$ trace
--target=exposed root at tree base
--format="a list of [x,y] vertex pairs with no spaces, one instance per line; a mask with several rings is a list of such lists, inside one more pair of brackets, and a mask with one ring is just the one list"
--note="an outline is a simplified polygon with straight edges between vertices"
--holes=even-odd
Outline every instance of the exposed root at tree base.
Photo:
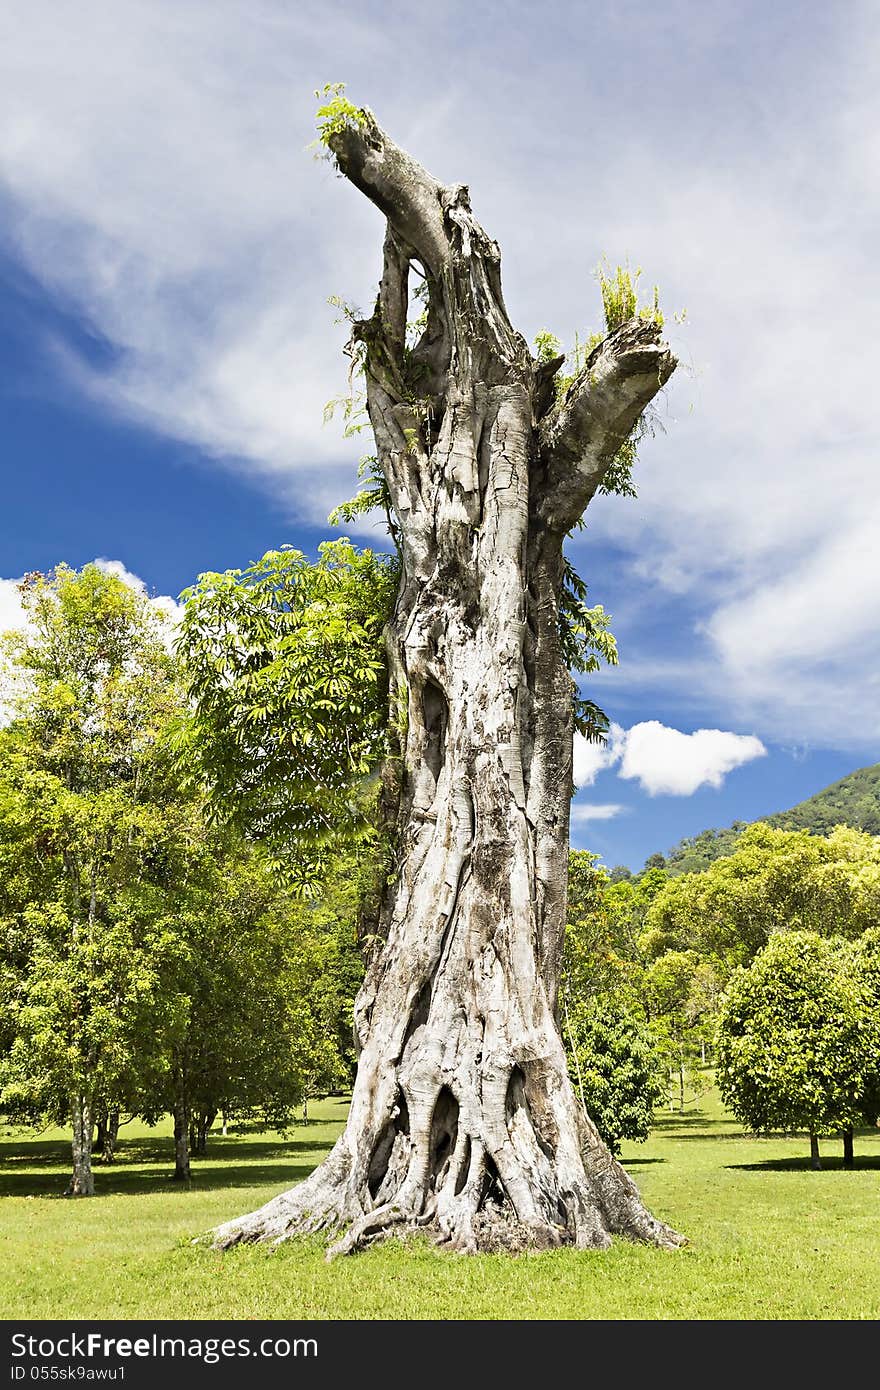
[[441,1249],[468,1254],[508,1253],[514,1255],[543,1252],[555,1248],[605,1249],[612,1243],[612,1235],[670,1250],[686,1245],[686,1238],[652,1216],[642,1207],[628,1213],[628,1219],[611,1232],[601,1220],[582,1225],[577,1231],[547,1223],[532,1226],[518,1219],[509,1203],[487,1201],[476,1209],[464,1200],[457,1211],[438,1211],[434,1202],[422,1213],[393,1202],[355,1214],[349,1199],[341,1191],[305,1193],[308,1184],[281,1195],[256,1212],[223,1225],[210,1233],[212,1248],[223,1252],[241,1244],[266,1243],[277,1246],[290,1240],[322,1234],[328,1239],[327,1258],[354,1253],[390,1240],[426,1239]]

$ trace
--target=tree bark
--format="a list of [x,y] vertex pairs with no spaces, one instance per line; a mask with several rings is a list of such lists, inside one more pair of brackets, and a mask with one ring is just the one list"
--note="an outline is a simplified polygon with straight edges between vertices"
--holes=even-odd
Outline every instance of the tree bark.
[[844,1130],[842,1135],[843,1149],[843,1168],[852,1168],[855,1166],[854,1151],[854,1133],[852,1129]]
[[[501,292],[499,250],[473,218],[466,187],[439,185],[362,112],[360,122],[330,138],[340,170],[387,215],[384,267],[376,310],[353,334],[364,355],[368,407],[401,554],[403,576],[387,639],[392,702],[400,732],[401,789],[396,877],[382,907],[384,946],[369,968],[354,1011],[360,1062],[346,1128],[327,1160],[300,1186],[214,1233],[217,1247],[317,1230],[343,1231],[332,1252],[349,1252],[393,1232],[429,1230],[439,1242],[466,1251],[558,1246],[605,1247],[614,1233],[673,1247],[682,1239],[645,1210],[635,1185],[604,1144],[572,1091],[556,1016],[558,974],[565,919],[574,687],[560,650],[559,617],[563,539],[597,490],[614,455],[675,364],[654,323],[632,319],[596,348],[558,406],[523,338],[510,325]],[[411,264],[428,280],[427,327],[412,351],[405,346]]]
[[183,1081],[178,1081],[173,1113],[174,1124],[175,1167],[174,1180],[188,1185],[191,1180],[189,1136],[190,1124],[190,1106]]
[[218,1111],[200,1110],[190,1128],[190,1145],[192,1153],[199,1156],[205,1155],[207,1149],[207,1137]]
[[92,1166],[92,1133],[93,1127],[92,1106],[90,1098],[81,1094],[76,1094],[71,1098],[72,1144],[72,1175],[65,1195],[77,1197],[92,1196],[95,1190]]
[[103,1111],[97,1122],[97,1129],[95,1145],[100,1155],[102,1162],[110,1163],[114,1162],[119,1126],[119,1110]]
[[819,1171],[822,1167],[818,1136],[814,1133],[810,1133],[810,1166],[812,1170]]

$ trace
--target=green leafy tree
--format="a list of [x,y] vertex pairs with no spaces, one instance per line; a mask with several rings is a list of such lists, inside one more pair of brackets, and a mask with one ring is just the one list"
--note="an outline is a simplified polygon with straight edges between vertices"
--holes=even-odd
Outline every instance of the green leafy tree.
[[[867,928],[862,936],[848,945],[849,960],[848,964],[863,993],[869,1056],[863,1107],[863,1121],[872,1126],[880,1121],[880,924]],[[852,1162],[851,1137],[844,1136],[846,1158],[848,1145],[850,1151],[848,1157]]]
[[666,882],[663,870],[653,869],[638,876],[615,879],[595,863],[597,857],[586,851],[569,851],[568,915],[563,955],[562,984],[564,997],[583,999],[601,994],[623,994],[637,998],[641,994],[645,957],[641,942],[646,914],[651,904]]
[[647,964],[643,976],[642,997],[667,1064],[677,1080],[679,1110],[684,1112],[688,1079],[695,1094],[700,1095],[705,1088],[696,1060],[705,1061],[705,1038],[711,1031],[721,1001],[721,985],[711,960],[694,952],[668,951]]
[[30,574],[20,587],[28,627],[4,638],[3,697],[12,719],[0,736],[0,908],[8,1030],[12,1042],[2,1070],[3,1104],[8,1108],[69,1118],[73,1131],[72,1195],[90,1195],[95,1188],[91,1168],[92,1126],[100,1108],[130,1083],[137,1054],[154,1031],[157,969],[162,950],[154,929],[160,890],[154,864],[176,823],[177,809],[167,796],[168,769],[162,734],[175,710],[174,675],[159,617],[144,597],[93,565],[79,573],[61,565],[49,575]]
[[863,983],[851,966],[846,944],[806,930],[776,933],[748,967],[735,974],[720,1013],[717,1036],[718,1083],[723,1098],[741,1121],[757,1132],[804,1129],[810,1134],[812,1167],[820,1167],[819,1135],[850,1132],[863,1116],[872,1073],[876,1074],[877,1027],[870,1020]]
[[735,852],[711,864],[704,872],[673,877],[653,902],[646,921],[646,947],[653,955],[668,950],[695,950],[713,957],[721,974],[750,961],[779,930],[798,929],[857,937],[880,915],[880,841],[860,831],[840,826],[825,838],[805,831],[785,831],[757,823],[742,833]]
[[578,1090],[583,1104],[612,1153],[619,1154],[622,1139],[644,1141],[648,1136],[655,1109],[665,1098],[665,1076],[663,1059],[656,1040],[638,1006],[619,996],[602,995],[577,1001],[566,1013],[565,1024],[570,1076]]
[[390,557],[357,550],[345,539],[322,544],[316,564],[294,549],[273,550],[247,569],[204,574],[188,592],[178,645],[194,713],[178,734],[178,754],[194,785],[206,795],[215,817],[239,827],[275,852],[277,867],[305,892],[315,892],[337,854],[372,837],[370,813],[379,789],[374,773],[389,749],[387,677],[383,635],[397,581],[397,565]]
[[636,879],[631,876],[616,881],[596,864],[596,857],[587,851],[570,851],[568,913],[561,974],[560,1005],[570,1075],[587,1110],[610,1149],[617,1154],[621,1139],[646,1139],[656,1105],[665,1093],[664,1060],[657,1030],[650,1027],[644,1008],[644,961],[638,944],[646,910],[666,879],[662,871],[656,869]]
[[351,1014],[353,982],[340,967],[346,930],[354,946],[354,921],[318,924],[310,907],[281,890],[267,856],[243,843],[233,832],[201,831],[195,825],[187,874],[180,876],[169,895],[164,964],[158,987],[160,997],[175,1004],[167,1013],[168,1025],[156,1038],[164,1064],[136,1107],[149,1119],[168,1109],[174,1116],[176,1179],[190,1180],[190,1153],[204,1153],[209,1129],[218,1113],[256,1121],[267,1127],[285,1127],[304,1098],[346,1083],[350,1076],[349,1050],[342,1039],[341,1016]]

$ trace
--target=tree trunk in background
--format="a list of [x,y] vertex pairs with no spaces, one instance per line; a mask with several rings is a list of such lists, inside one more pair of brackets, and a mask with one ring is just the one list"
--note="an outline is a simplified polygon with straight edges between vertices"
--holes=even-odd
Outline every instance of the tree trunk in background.
[[[573,1093],[556,1018],[556,997],[566,906],[569,804],[572,791],[573,684],[559,646],[562,541],[598,488],[615,453],[675,365],[654,324],[632,319],[598,346],[560,404],[554,405],[552,374],[562,362],[539,368],[508,320],[501,293],[498,249],[473,219],[466,187],[439,185],[367,117],[330,139],[341,170],[388,218],[380,296],[373,317],[354,329],[365,349],[368,405],[402,556],[402,580],[388,636],[392,708],[400,711],[402,776],[397,874],[383,907],[384,948],[373,961],[356,1004],[359,1066],[346,1129],[325,1162],[300,1186],[214,1233],[218,1247],[322,1229],[346,1231],[333,1250],[347,1252],[396,1231],[428,1230],[439,1241],[464,1251],[607,1245],[613,1232],[671,1247],[681,1239],[646,1210],[631,1179],[614,1159]],[[405,347],[410,265],[419,264],[428,284],[427,327],[414,351]]]
[[822,1167],[818,1136],[812,1133],[810,1135],[810,1165],[813,1170],[821,1170]]
[[110,1163],[114,1162],[119,1126],[119,1110],[104,1111],[97,1121],[95,1147],[100,1155],[102,1162]]
[[843,1132],[842,1136],[843,1146],[843,1164],[844,1168],[852,1168],[855,1166],[854,1155],[854,1134],[852,1128]]
[[94,1178],[92,1170],[92,1138],[93,1122],[91,1101],[88,1097],[78,1094],[71,1098],[71,1118],[73,1134],[72,1143],[72,1157],[73,1171],[66,1195],[73,1196],[94,1196]]
[[188,1184],[191,1179],[189,1142],[190,1110],[188,1099],[181,1082],[179,1085],[173,1112],[174,1124],[175,1165],[174,1180]]
[[195,1122],[191,1125],[190,1136],[190,1143],[193,1154],[201,1156],[205,1154],[207,1149],[207,1138],[208,1134],[217,1114],[217,1110],[209,1111],[203,1110],[198,1113]]

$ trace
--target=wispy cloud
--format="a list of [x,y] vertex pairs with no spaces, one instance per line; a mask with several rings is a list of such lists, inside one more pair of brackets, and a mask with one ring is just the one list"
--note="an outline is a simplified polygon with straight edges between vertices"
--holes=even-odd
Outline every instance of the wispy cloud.
[[570,818],[573,823],[585,823],[593,821],[599,821],[613,819],[628,809],[621,804],[611,803],[602,803],[600,804],[572,804]]
[[[52,344],[72,382],[101,406],[180,438],[264,481],[302,518],[317,521],[350,489],[356,449],[321,423],[321,407],[343,381],[342,328],[334,327],[326,296],[339,291],[368,307],[379,267],[380,217],[308,155],[315,84],[338,76],[444,179],[470,179],[477,213],[504,248],[506,294],[513,318],[528,334],[548,325],[568,339],[599,319],[590,269],[602,253],[641,261],[669,308],[687,307],[691,327],[672,331],[683,365],[663,406],[669,433],[645,446],[638,505],[599,500],[589,534],[630,556],[635,631],[642,592],[691,597],[699,613],[686,675],[665,685],[683,697],[699,688],[725,720],[779,736],[830,741],[880,733],[877,552],[870,539],[880,519],[873,312],[880,288],[874,231],[880,217],[877,12],[861,2],[791,15],[750,4],[601,7],[486,4],[476,17],[460,0],[417,15],[401,4],[211,0],[89,0],[52,10],[9,0],[0,19],[0,164],[8,248],[109,346],[101,368]],[[651,59],[654,81],[634,81],[633,32]],[[833,727],[826,710],[845,692],[848,728]],[[424,79],[426,53],[444,70],[436,97]],[[395,31],[395,71],[388,66],[388,29]]]

